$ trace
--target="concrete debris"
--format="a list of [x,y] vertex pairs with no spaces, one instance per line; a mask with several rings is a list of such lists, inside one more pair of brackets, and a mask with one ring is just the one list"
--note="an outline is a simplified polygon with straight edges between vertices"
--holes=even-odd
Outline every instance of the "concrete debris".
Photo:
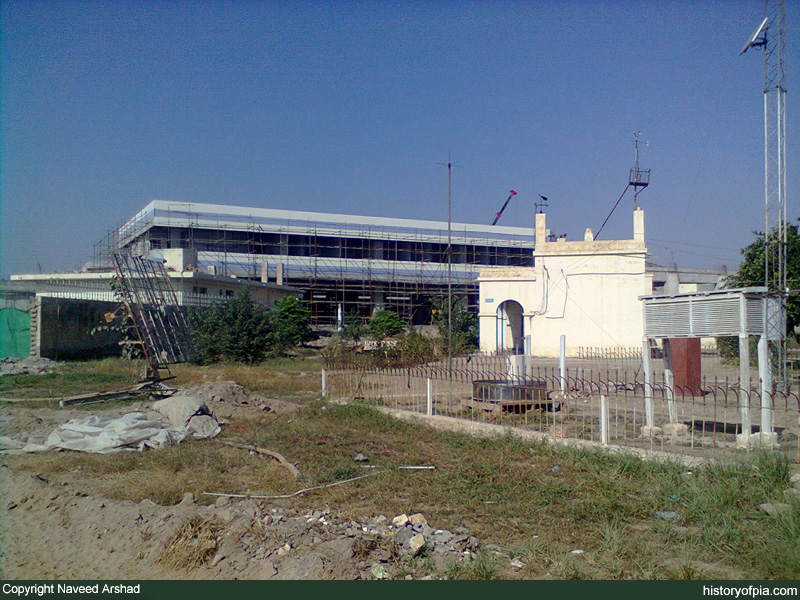
[[425,537],[421,534],[415,534],[409,541],[409,546],[411,550],[412,555],[417,555],[420,551],[426,544]]
[[413,525],[427,525],[428,523],[426,518],[421,513],[417,513],[408,517],[408,521]]
[[680,520],[682,516],[678,513],[673,511],[655,511],[654,515],[661,519],[668,521],[675,522]]
[[377,562],[373,562],[370,570],[372,574],[375,579],[388,579],[389,577],[386,568],[383,564]]
[[510,561],[510,566],[516,570],[520,570],[526,566],[526,564],[517,558],[515,558]]
[[411,527],[404,527],[398,531],[395,535],[395,539],[399,545],[404,546],[417,534],[414,531]]
[[409,521],[408,515],[402,514],[395,517],[392,521],[392,525],[399,528],[404,527]]
[[775,516],[791,511],[791,505],[783,503],[764,503],[759,505],[759,507],[762,511],[771,516]]
[[393,536],[398,552],[405,556],[417,556],[425,547],[431,552],[435,561],[444,563],[448,561],[470,559],[480,546],[479,540],[475,536],[470,536],[467,528],[459,527],[453,532],[441,529],[433,529],[421,513],[417,513],[409,517],[405,514],[399,515],[392,520]]
[[50,373],[56,371],[65,364],[45,358],[30,357],[25,359],[18,359],[9,357],[0,360],[0,376],[11,375],[29,374],[40,375]]

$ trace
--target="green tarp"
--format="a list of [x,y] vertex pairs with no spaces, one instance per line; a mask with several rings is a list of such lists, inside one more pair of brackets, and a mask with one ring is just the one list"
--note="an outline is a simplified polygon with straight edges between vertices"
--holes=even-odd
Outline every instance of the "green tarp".
[[28,357],[30,353],[30,331],[31,321],[30,312],[12,308],[0,308],[0,359],[10,357],[23,359]]

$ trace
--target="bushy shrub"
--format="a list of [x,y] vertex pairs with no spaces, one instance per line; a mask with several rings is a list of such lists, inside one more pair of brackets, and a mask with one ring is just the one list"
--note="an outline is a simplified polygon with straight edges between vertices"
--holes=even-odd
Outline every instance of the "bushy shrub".
[[369,323],[368,328],[369,334],[376,339],[381,340],[394,336],[405,330],[406,325],[402,318],[396,312],[385,309],[380,309],[374,313]]
[[432,340],[424,336],[412,329],[410,329],[397,338],[397,344],[393,347],[387,350],[387,357],[391,366],[412,366],[426,363],[436,359],[436,349]]
[[205,307],[194,307],[189,312],[189,324],[201,362],[206,364],[220,361],[239,362],[251,364],[260,362],[269,357],[277,356],[310,339],[312,333],[310,327],[310,312],[294,297],[287,297],[279,301],[273,309],[269,310],[253,301],[246,286],[228,300]]
[[[476,315],[468,310],[465,298],[453,298],[452,311],[452,353],[455,355],[473,352],[478,347],[478,327]],[[440,297],[434,303],[433,322],[438,331],[442,354],[446,354],[448,346],[448,303],[446,297]]]
[[353,342],[358,342],[360,338],[367,333],[367,327],[364,323],[363,318],[359,315],[357,311],[353,310],[344,317],[342,325],[342,330],[338,333],[339,337],[345,340]]
[[312,339],[313,333],[310,327],[311,317],[310,310],[302,305],[295,296],[287,296],[279,301],[268,313],[270,325],[275,338],[273,342],[279,346],[281,352],[288,348],[298,346]]

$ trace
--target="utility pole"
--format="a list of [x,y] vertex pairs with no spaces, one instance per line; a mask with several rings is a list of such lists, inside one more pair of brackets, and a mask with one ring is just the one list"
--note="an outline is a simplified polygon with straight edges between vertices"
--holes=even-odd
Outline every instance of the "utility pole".
[[452,370],[452,311],[453,307],[452,302],[452,238],[451,199],[451,176],[453,166],[459,167],[451,164],[450,153],[448,153],[448,161],[446,164],[442,163],[436,163],[447,167],[447,247],[446,251],[447,257],[447,304],[448,324],[447,328],[448,344],[448,370]]
[[452,256],[451,233],[451,176],[452,166],[449,156],[447,165],[448,171],[447,200],[447,213],[448,227],[447,250],[448,272],[447,281],[448,279],[448,371],[452,371],[452,311],[453,307],[452,302]]

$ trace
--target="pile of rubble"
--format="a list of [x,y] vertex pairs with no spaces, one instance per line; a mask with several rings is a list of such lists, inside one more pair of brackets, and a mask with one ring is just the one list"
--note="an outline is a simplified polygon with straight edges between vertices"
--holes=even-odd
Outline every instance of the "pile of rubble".
[[[356,520],[334,514],[329,509],[300,512],[279,508],[267,508],[250,500],[233,501],[221,496],[214,505],[198,506],[192,495],[187,493],[184,501],[152,520],[143,512],[144,517],[138,521],[155,544],[149,554],[155,558],[170,536],[193,517],[216,522],[221,528],[214,551],[202,569],[211,571],[213,577],[230,578],[251,577],[285,579],[388,579],[416,577],[430,579],[442,577],[451,565],[470,562],[476,555],[481,542],[462,526],[450,531],[431,527],[423,514],[400,515],[390,519],[384,515]],[[414,568],[415,559],[425,562],[425,568]]]
[[53,372],[64,364],[47,358],[31,357],[24,359],[20,359],[8,357],[0,360],[0,376],[26,374],[34,374],[38,375]]

